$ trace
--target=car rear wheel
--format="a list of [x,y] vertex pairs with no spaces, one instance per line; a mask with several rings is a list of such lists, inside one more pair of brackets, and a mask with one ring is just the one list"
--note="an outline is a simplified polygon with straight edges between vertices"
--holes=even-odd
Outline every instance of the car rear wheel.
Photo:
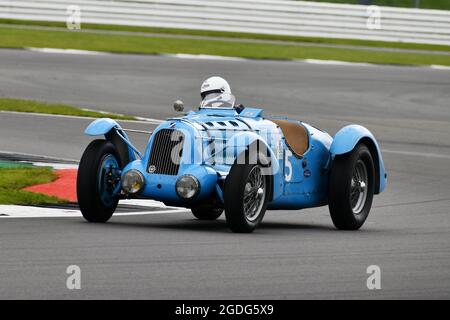
[[105,222],[109,220],[116,209],[119,200],[117,195],[120,187],[120,161],[115,147],[111,142],[104,140],[94,140],[87,147],[80,161],[77,178],[77,191],[78,203],[82,214],[85,219],[90,222]]
[[329,186],[329,209],[332,220],[336,228],[344,230],[357,230],[362,226],[367,218],[371,208],[374,192],[375,172],[373,159],[369,149],[363,144],[358,144],[352,152],[344,155],[338,156],[334,159],[331,171]]
[[218,208],[211,205],[202,205],[195,207],[191,208],[192,213],[197,219],[202,220],[215,220],[220,217],[223,212],[223,208]]
[[248,233],[253,232],[256,227],[260,224],[266,211],[268,199],[269,179],[267,175],[263,175],[263,167],[259,164],[234,164],[231,169],[229,174],[225,182],[224,191],[224,200],[225,212],[227,223],[233,232]]

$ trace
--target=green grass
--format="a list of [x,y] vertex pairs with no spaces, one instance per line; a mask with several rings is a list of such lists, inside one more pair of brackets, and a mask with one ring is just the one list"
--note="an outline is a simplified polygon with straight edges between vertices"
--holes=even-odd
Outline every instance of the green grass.
[[54,31],[21,29],[6,27],[0,27],[0,47],[18,48],[27,47],[41,47],[103,51],[121,53],[152,54],[171,53],[204,54],[261,59],[277,59],[281,60],[292,59],[304,59],[308,58],[330,60],[338,60],[354,62],[365,62],[385,64],[428,65],[432,64],[445,65],[450,65],[450,56],[440,55],[419,54],[392,52],[379,52],[355,49],[326,48],[311,46],[302,46],[253,43],[244,43],[214,40],[181,39],[137,36],[101,34],[64,31]]
[[85,110],[71,106],[63,104],[54,104],[39,102],[31,100],[27,100],[7,98],[0,98],[0,111],[13,111],[18,112],[39,113],[76,116],[86,117],[101,118],[106,117],[121,120],[133,120],[136,118],[129,116],[124,116],[115,114],[105,113],[100,113],[98,112]]
[[21,190],[26,187],[39,184],[48,183],[54,181],[57,177],[53,172],[51,168],[36,168],[0,168],[0,204],[19,205],[34,205],[53,204],[64,203],[66,202],[57,198]]
[[[446,10],[450,10],[450,1],[446,0],[420,0],[420,4],[419,8],[424,9],[433,9]],[[373,5],[385,6],[404,7],[415,8],[415,0],[372,0]],[[316,2],[344,3],[345,4],[357,4],[360,2],[357,0],[313,0]],[[309,0],[300,0],[303,1],[311,1]]]
[[[246,39],[267,40],[321,44],[341,45],[362,46],[378,47],[408,49],[421,50],[444,51],[450,51],[450,46],[441,45],[423,44],[394,42],[347,39],[341,39],[310,37],[288,36],[249,33],[200,30],[148,27],[108,25],[90,24],[82,24],[82,30],[96,30],[111,31],[134,32],[171,35],[190,36],[217,37],[231,39]],[[66,24],[61,22],[34,21],[7,19],[0,19],[0,24],[12,25],[35,26],[51,27],[66,28]]]

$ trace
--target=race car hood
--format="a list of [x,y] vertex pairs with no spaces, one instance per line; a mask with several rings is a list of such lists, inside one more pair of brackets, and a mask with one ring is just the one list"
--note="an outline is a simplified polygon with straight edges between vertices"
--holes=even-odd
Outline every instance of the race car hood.
[[252,130],[253,128],[251,119],[256,120],[261,120],[263,109],[249,108],[248,106],[238,113],[235,109],[219,109],[207,108],[196,111],[191,111],[183,117],[177,119],[182,119],[189,122],[201,125],[203,130],[231,130],[235,131],[244,130]]

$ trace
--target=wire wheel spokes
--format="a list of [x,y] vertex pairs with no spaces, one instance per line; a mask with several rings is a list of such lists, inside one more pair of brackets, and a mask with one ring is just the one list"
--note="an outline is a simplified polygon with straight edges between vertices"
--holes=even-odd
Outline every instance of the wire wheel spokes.
[[350,201],[352,209],[354,214],[359,214],[363,210],[367,198],[368,190],[368,178],[367,169],[365,164],[362,160],[358,160],[353,171],[352,176],[350,191]]
[[244,213],[246,217],[249,221],[254,221],[259,217],[260,213],[265,201],[266,191],[266,180],[262,173],[261,167],[258,165],[253,167],[248,176],[244,189],[244,195],[243,199]]

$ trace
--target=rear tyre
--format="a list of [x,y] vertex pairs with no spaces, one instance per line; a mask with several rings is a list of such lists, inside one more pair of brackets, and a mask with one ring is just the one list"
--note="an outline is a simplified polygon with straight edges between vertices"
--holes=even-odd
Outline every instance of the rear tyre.
[[220,217],[223,212],[223,208],[217,208],[211,205],[199,205],[201,206],[191,208],[192,213],[197,219],[202,220],[215,220]]
[[239,164],[235,163],[232,167],[224,185],[224,203],[226,219],[228,225],[233,232],[242,233],[248,233],[253,232],[256,227],[261,223],[267,207],[269,186],[269,177],[263,174],[263,167],[259,164]]
[[81,159],[78,171],[77,180],[77,192],[78,202],[82,215],[87,221],[100,223],[108,221],[116,209],[119,200],[117,196],[120,179],[120,163],[116,148],[111,142],[104,140],[94,140],[87,147]]
[[328,194],[329,202],[329,209],[332,220],[336,228],[343,230],[357,230],[362,226],[367,218],[371,208],[374,193],[375,173],[374,165],[372,156],[368,148],[360,142],[351,153],[339,156],[334,159],[331,171]]

